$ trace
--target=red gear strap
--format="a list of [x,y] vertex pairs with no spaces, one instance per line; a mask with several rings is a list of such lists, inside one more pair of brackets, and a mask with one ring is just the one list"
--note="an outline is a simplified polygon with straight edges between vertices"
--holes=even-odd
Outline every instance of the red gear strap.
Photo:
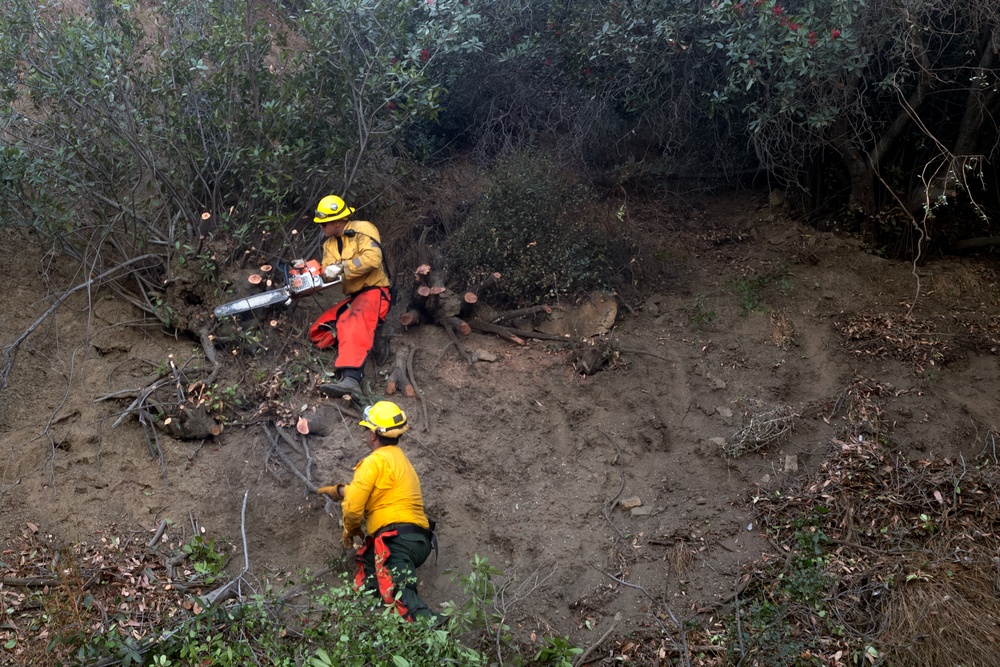
[[355,577],[355,589],[358,590],[364,586],[366,578],[363,556],[369,547],[374,546],[375,550],[374,560],[375,566],[375,575],[378,589],[384,603],[388,605],[393,605],[401,617],[411,622],[409,611],[395,595],[394,584],[391,577],[391,572],[384,565],[390,555],[390,550],[383,540],[396,536],[398,531],[390,530],[380,533],[374,538],[370,537],[366,538],[365,545],[358,550],[355,557],[357,566]]

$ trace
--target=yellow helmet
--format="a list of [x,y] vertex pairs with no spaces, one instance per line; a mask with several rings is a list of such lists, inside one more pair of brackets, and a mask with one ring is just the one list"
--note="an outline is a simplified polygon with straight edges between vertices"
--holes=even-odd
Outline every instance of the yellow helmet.
[[336,195],[329,195],[322,198],[318,204],[315,213],[314,222],[321,224],[340,220],[349,216],[353,213],[355,209],[347,206],[342,198]]
[[394,403],[389,401],[380,401],[364,409],[363,420],[359,422],[359,425],[387,438],[399,438],[409,427],[405,413]]

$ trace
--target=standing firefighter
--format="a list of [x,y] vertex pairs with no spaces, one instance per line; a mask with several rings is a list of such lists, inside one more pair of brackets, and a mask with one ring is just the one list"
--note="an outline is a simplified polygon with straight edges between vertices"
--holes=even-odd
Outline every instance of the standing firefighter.
[[[353,549],[355,536],[364,537],[364,545],[356,552],[357,572],[355,578],[355,588],[365,586],[378,593],[387,605],[393,605],[402,617],[411,621],[416,617],[433,617],[432,613],[416,592],[416,569],[428,558],[435,540],[431,524],[424,513],[420,482],[412,465],[398,445],[399,437],[409,428],[404,412],[393,402],[381,401],[365,409],[361,425],[365,430],[365,441],[371,452],[355,466],[354,477],[349,485],[339,484],[319,488],[317,492],[342,500],[343,522],[342,542],[345,549]],[[403,587],[400,596],[396,600],[397,586]]]
[[343,291],[346,298],[320,316],[309,329],[310,340],[321,349],[337,346],[335,366],[340,372],[340,379],[333,383],[321,385],[320,390],[329,395],[360,394],[365,362],[372,347],[377,326],[387,317],[391,300],[390,291],[391,281],[385,261],[377,228],[371,222],[347,219],[355,212],[339,196],[330,195],[319,200],[313,221],[321,225],[324,237],[322,265],[324,278],[331,280],[343,275]]

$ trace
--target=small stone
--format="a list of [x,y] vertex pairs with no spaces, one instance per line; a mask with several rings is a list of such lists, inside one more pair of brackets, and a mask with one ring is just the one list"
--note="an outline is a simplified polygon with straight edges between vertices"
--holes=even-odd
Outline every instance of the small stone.
[[698,497],[694,502],[698,505],[704,505],[707,503],[707,499],[703,497]]
[[789,473],[793,472],[797,472],[799,468],[798,465],[797,456],[794,454],[789,454],[785,456],[785,460],[784,471]]
[[764,474],[760,481],[760,485],[765,485],[769,484],[770,480],[770,475],[768,474]]
[[721,417],[728,419],[733,417],[733,412],[730,408],[723,406],[717,406],[716,410]]
[[619,501],[619,505],[624,509],[629,510],[636,508],[642,505],[642,503],[639,497],[629,497],[631,498],[626,498]]
[[479,349],[474,351],[472,355],[472,359],[474,362],[479,361],[488,362],[492,363],[497,361],[497,356],[494,354],[485,350]]
[[725,447],[726,443],[725,438],[719,437],[713,437],[708,441],[720,448]]
[[649,506],[634,507],[630,512],[631,516],[650,516],[653,512],[653,508]]
[[716,377],[712,377],[711,379],[713,387],[712,386],[713,390],[725,390],[727,386],[726,382],[721,379]]

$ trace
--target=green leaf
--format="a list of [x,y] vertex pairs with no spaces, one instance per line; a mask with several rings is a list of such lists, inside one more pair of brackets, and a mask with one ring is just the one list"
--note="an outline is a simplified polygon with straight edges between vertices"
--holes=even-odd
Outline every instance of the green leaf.
[[397,655],[393,655],[392,658],[393,662],[396,667],[409,667],[410,665],[409,661],[402,657]]

